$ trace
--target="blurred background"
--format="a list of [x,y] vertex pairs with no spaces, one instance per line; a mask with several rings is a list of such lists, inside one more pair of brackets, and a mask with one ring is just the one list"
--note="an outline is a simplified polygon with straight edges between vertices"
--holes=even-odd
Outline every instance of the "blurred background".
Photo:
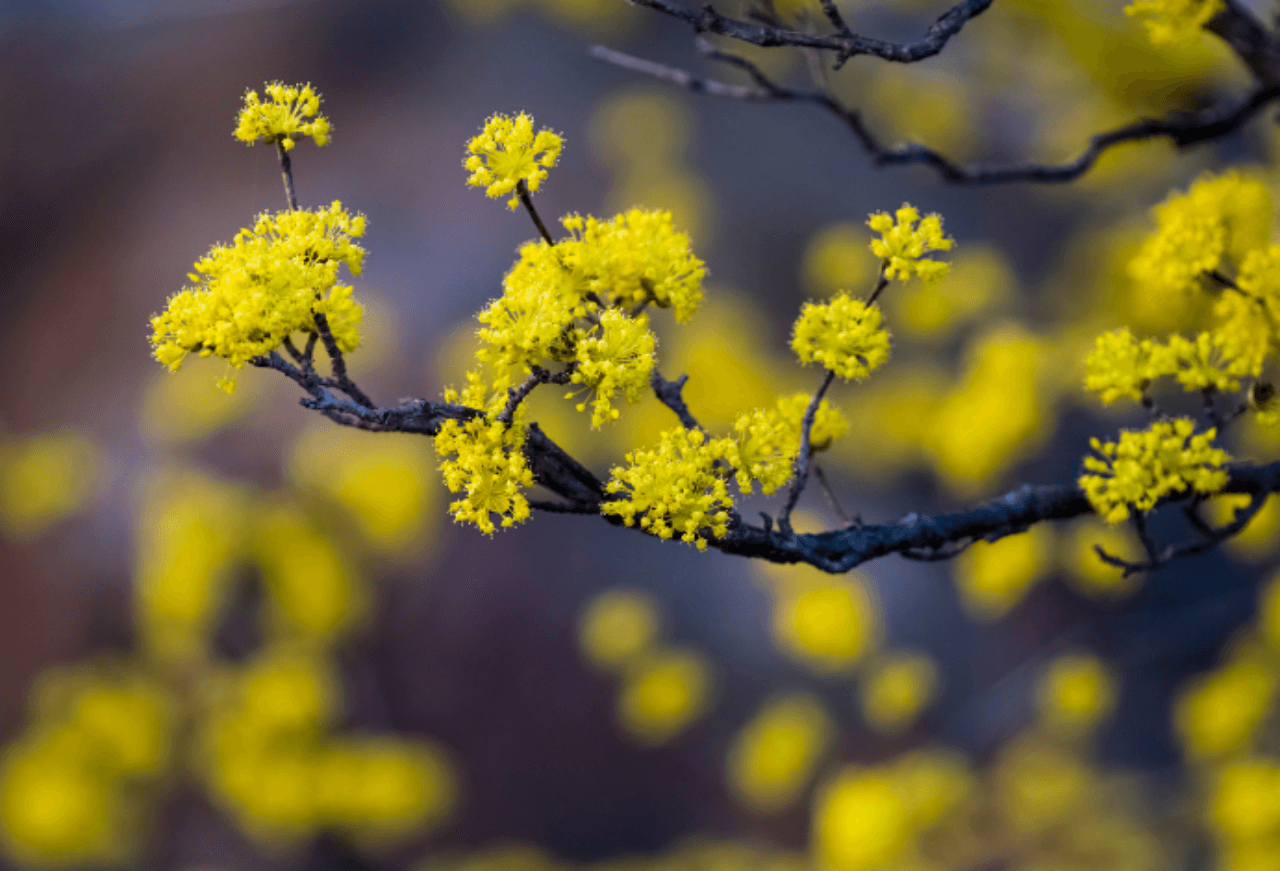
[[[2,0],[0,10],[0,864],[10,868],[542,870],[607,862],[610,868],[1053,869],[1275,868],[1280,851],[1280,722],[1271,704],[1280,678],[1280,586],[1276,502],[1224,549],[1128,580],[1098,561],[1090,548],[1133,549],[1125,533],[1090,520],[1042,526],[938,565],[887,558],[843,576],[762,565],[610,528],[589,519],[546,515],[492,537],[453,524],[427,440],[343,430],[297,406],[297,390],[272,373],[244,370],[232,396],[215,387],[226,366],[196,359],[169,376],[149,357],[148,321],[185,282],[193,261],[284,200],[274,154],[230,137],[244,91],[272,80],[313,83],[335,128],[332,145],[292,152],[299,199],[308,207],[338,200],[368,216],[363,347],[348,358],[357,381],[384,404],[461,384],[474,349],[475,312],[497,294],[530,222],[464,185],[463,146],[491,113],[525,111],[566,138],[561,162],[536,196],[542,215],[611,214],[634,205],[671,209],[711,271],[705,306],[689,326],[660,325],[662,374],[690,376],[685,396],[704,426],[726,432],[739,412],[817,385],[786,349],[790,326],[802,302],[875,281],[866,216],[907,202],[942,214],[955,246],[951,277],[939,286],[894,285],[884,299],[896,355],[872,380],[836,391],[852,430],[819,459],[836,499],[806,493],[801,531],[957,508],[1024,483],[1071,482],[1090,439],[1141,419],[1132,408],[1102,409],[1081,390],[1084,356],[1098,332],[1123,326],[1155,335],[1187,324],[1191,312],[1155,309],[1132,291],[1124,267],[1152,223],[1150,208],[1204,171],[1234,166],[1275,188],[1274,125],[1264,114],[1235,136],[1180,154],[1162,142],[1116,149],[1077,184],[954,189],[923,168],[875,170],[837,121],[805,106],[764,106],[702,98],[589,58],[594,43],[738,82],[698,59],[687,27],[619,0]],[[933,60],[903,67],[859,56],[830,82],[887,143],[913,138],[969,161],[1058,161],[1075,156],[1090,134],[1140,116],[1215,104],[1246,92],[1247,75],[1211,37],[1157,50],[1117,5],[1099,0],[999,0]],[[600,475],[672,421],[649,401],[597,433],[553,389],[532,399],[543,428]],[[897,40],[919,36],[946,1],[842,2],[854,30]],[[806,81],[806,55],[733,46],[783,81]],[[1243,428],[1229,436],[1238,457],[1273,460],[1278,436]],[[815,10],[802,0],[775,0],[777,14],[809,27]]]

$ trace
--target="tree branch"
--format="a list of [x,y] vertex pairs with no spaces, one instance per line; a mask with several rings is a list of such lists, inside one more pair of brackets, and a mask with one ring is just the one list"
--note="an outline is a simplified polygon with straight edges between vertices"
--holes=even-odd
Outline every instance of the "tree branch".
[[833,36],[823,36],[791,30],[770,24],[754,24],[734,19],[716,12],[709,4],[696,11],[672,0],[631,0],[637,5],[643,6],[687,22],[699,33],[714,33],[763,47],[790,46],[827,50],[837,54],[837,66],[855,55],[872,55],[891,62],[910,63],[919,61],[939,53],[949,40],[961,30],[968,21],[985,11],[993,0],[965,0],[953,6],[930,26],[922,39],[912,43],[895,43],[854,34],[845,26],[830,0],[824,0],[824,8],[830,21],[840,32]]
[[1247,100],[1233,107],[1216,107],[1193,113],[1172,112],[1160,118],[1139,119],[1119,127],[1093,135],[1077,157],[1063,164],[1021,164],[1009,166],[962,166],[940,152],[915,142],[887,148],[867,127],[859,111],[847,107],[825,91],[794,90],[773,82],[754,64],[743,58],[707,47],[705,53],[714,60],[741,68],[756,82],[756,86],[725,83],[597,45],[589,51],[597,59],[681,86],[693,92],[749,102],[786,102],[816,105],[838,118],[846,126],[876,166],[922,165],[929,167],[950,183],[969,185],[992,185],[1024,182],[1063,183],[1077,179],[1091,169],[1105,151],[1125,143],[1165,138],[1182,148],[1216,139],[1236,130],[1265,107],[1280,98],[1280,83],[1258,88]]

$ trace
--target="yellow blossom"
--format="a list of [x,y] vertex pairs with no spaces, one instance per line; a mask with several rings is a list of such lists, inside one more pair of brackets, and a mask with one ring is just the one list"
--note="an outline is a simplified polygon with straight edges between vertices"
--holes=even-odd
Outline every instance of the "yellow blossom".
[[[514,117],[497,114],[488,119],[481,133],[469,140],[463,166],[470,174],[466,184],[476,187],[485,187],[488,198],[497,198],[512,192],[522,180],[530,191],[536,191],[548,174],[547,169],[556,165],[563,143],[561,136],[547,129],[534,133],[534,118],[522,112]],[[518,196],[513,194],[506,205],[513,210],[518,206]]]
[[1138,340],[1126,329],[1099,336],[1094,349],[1086,360],[1086,389],[1099,393],[1104,404],[1121,397],[1139,400],[1150,383],[1159,377],[1173,376],[1184,389],[1191,391],[1210,389],[1232,393],[1240,388],[1239,377],[1257,374],[1257,361],[1243,352],[1239,340],[1221,332],[1201,332],[1193,340],[1174,333],[1165,344],[1149,339]]
[[1186,194],[1175,194],[1153,209],[1158,229],[1147,239],[1129,266],[1129,273],[1136,283],[1159,296],[1177,296],[1196,293],[1202,277],[1230,262],[1240,265],[1249,251],[1265,245],[1270,234],[1271,206],[1268,190],[1262,182],[1230,172],[1217,177],[1205,176],[1193,183]]
[[606,488],[609,493],[622,496],[602,504],[602,513],[620,516],[629,527],[638,523],[645,531],[663,538],[679,537],[701,549],[706,549],[708,535],[717,537],[726,534],[733,503],[723,478],[716,468],[717,461],[724,459],[733,444],[731,439],[710,439],[700,431],[681,428],[664,432],[657,447],[651,450],[636,450],[627,455],[628,467],[615,467]]
[[880,635],[880,613],[877,605],[862,579],[856,576],[833,581],[826,579],[795,581],[780,588],[774,605],[773,632],[775,641],[784,653],[821,673],[836,674],[849,672],[863,656],[875,647]]
[[753,810],[764,812],[774,811],[788,806],[797,798],[832,739],[834,730],[832,719],[818,699],[805,692],[770,700],[738,734],[730,748],[727,763],[729,785],[735,798]]
[[1110,713],[1115,704],[1116,688],[1114,679],[1101,661],[1095,657],[1083,655],[1065,655],[1054,660],[1040,679],[1037,694],[1037,700],[1041,715],[1050,724],[1068,731],[1080,730],[1092,727]]
[[691,651],[678,649],[662,649],[651,653],[630,668],[624,678],[617,701],[617,715],[620,723],[630,736],[646,746],[657,746],[669,742],[705,712],[709,704],[712,687],[712,673],[709,665],[703,657]]
[[[616,309],[608,309],[600,315],[598,325],[580,336],[576,342],[576,366],[571,377],[572,383],[582,385],[590,391],[592,398],[592,427],[597,428],[603,423],[619,416],[611,401],[619,392],[628,402],[637,403],[647,389],[654,364],[655,337],[649,329],[647,315],[643,313],[634,318]],[[580,412],[586,409],[584,401],[576,406]]]
[[844,380],[863,379],[888,360],[890,347],[889,334],[880,326],[881,312],[878,306],[853,299],[843,293],[824,303],[806,303],[795,323],[791,346],[803,364],[817,362]]
[[[779,398],[773,409],[756,409],[737,418],[734,424],[735,440],[727,459],[736,472],[736,480],[743,493],[752,493],[752,481],[758,482],[764,494],[772,493],[790,480],[794,461],[799,451],[803,416],[811,399],[808,394],[798,393]],[[810,432],[811,450],[824,450],[848,429],[848,423],[841,412],[822,399],[816,412]]]
[[914,207],[904,204],[893,217],[884,212],[872,214],[867,225],[881,236],[871,240],[871,251],[884,262],[884,277],[906,281],[915,274],[927,282],[935,281],[945,275],[948,269],[948,263],[925,258],[929,252],[950,250],[954,243],[952,239],[942,236],[941,217],[933,213],[922,219]]
[[813,814],[813,841],[820,868],[836,871],[865,871],[888,866],[906,850],[914,831],[911,808],[889,774],[876,769],[864,770],[850,766],[841,771],[818,795]]
[[954,569],[955,580],[966,609],[980,619],[995,619],[1004,615],[1021,600],[1032,586],[1045,574],[1047,566],[1046,554],[1051,548],[1053,534],[1046,525],[1036,525],[1022,533],[1006,536],[994,542],[978,541],[956,559]]
[[1156,378],[1170,373],[1171,368],[1167,353],[1151,339],[1138,340],[1126,328],[1098,336],[1094,350],[1087,356],[1085,389],[1099,393],[1102,402],[1107,405],[1119,398],[1140,400],[1145,389]]
[[67,430],[11,440],[0,439],[0,529],[16,537],[23,537],[36,534],[50,525],[83,509],[98,491],[102,482],[105,460],[98,446],[84,434]]
[[561,221],[572,237],[555,247],[564,267],[579,280],[582,293],[600,299],[603,305],[628,309],[648,303],[661,308],[673,308],[677,323],[686,323],[697,310],[703,296],[702,283],[707,271],[703,262],[693,255],[689,236],[674,229],[671,212],[632,209],[607,221],[576,215],[567,216]]
[[157,361],[176,371],[188,353],[220,356],[237,368],[276,349],[295,332],[316,332],[315,313],[325,314],[339,348],[345,352],[357,348],[361,307],[351,299],[351,287],[336,283],[340,264],[359,275],[365,252],[354,240],[365,233],[365,217],[350,215],[338,201],[317,211],[299,210],[260,215],[252,230],[243,229],[230,245],[218,245],[194,265],[198,275],[189,276],[196,285],[170,297],[165,312],[152,318],[152,343]]
[[736,472],[736,481],[743,493],[752,493],[752,481],[758,482],[765,494],[771,493],[787,483],[792,473],[792,466],[799,449],[798,427],[793,430],[774,409],[757,409],[738,417],[734,424],[735,440],[727,460]]
[[1177,699],[1175,705],[1174,722],[1187,755],[1192,758],[1216,757],[1244,747],[1267,712],[1276,690],[1276,676],[1270,670],[1255,662],[1240,659],[1190,683]]
[[1140,17],[1152,44],[1167,45],[1186,40],[1193,36],[1215,16],[1225,8],[1225,0],[1134,0],[1125,9],[1127,16]]
[[1112,523],[1123,521],[1134,511],[1148,512],[1163,498],[1190,488],[1199,493],[1215,493],[1227,483],[1228,473],[1220,467],[1230,459],[1224,450],[1211,447],[1216,434],[1214,428],[1195,436],[1193,420],[1182,418],[1154,423],[1145,431],[1121,431],[1119,442],[1102,443],[1096,438],[1090,441],[1097,456],[1087,456],[1084,461],[1086,472],[1078,481],[1095,511]]
[[533,477],[522,451],[525,435],[524,428],[517,424],[507,425],[494,418],[478,415],[464,423],[452,420],[444,422],[435,439],[435,449],[439,456],[446,485],[454,494],[466,490],[466,497],[450,504],[449,509],[456,521],[474,523],[481,531],[491,535],[496,529],[491,515],[500,515],[502,526],[508,527],[528,519],[531,510],[522,489],[532,485]]
[[[834,440],[843,436],[849,430],[849,423],[840,409],[831,405],[828,400],[822,399],[817,408],[810,433],[811,448],[816,451],[826,450]],[[811,399],[808,393],[795,393],[778,399],[776,403],[777,412],[792,429],[798,442],[803,416]]]
[[933,697],[938,683],[937,667],[927,655],[895,650],[882,656],[868,669],[859,687],[859,694],[862,711],[868,725],[880,732],[893,733],[910,726]]
[[613,589],[596,596],[585,608],[579,622],[579,645],[585,657],[594,665],[605,670],[612,670],[623,666],[650,648],[659,634],[661,620],[657,605],[652,596],[635,590]]
[[287,151],[294,147],[296,139],[309,135],[318,147],[329,142],[331,127],[328,117],[318,114],[321,98],[310,84],[287,86],[277,81],[264,85],[265,101],[253,90],[247,90],[234,137],[250,145],[278,143]]

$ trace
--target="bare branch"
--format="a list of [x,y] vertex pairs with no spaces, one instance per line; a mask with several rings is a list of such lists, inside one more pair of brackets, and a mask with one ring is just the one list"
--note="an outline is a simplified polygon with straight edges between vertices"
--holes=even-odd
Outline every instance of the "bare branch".
[[688,379],[687,374],[674,381],[668,381],[663,378],[656,367],[651,370],[650,384],[657,398],[673,412],[686,429],[697,430],[702,430],[701,426],[691,413],[682,396],[682,389]]
[[853,34],[844,24],[830,0],[824,0],[823,4],[829,19],[840,32],[834,36],[822,36],[796,31],[770,24],[759,25],[737,20],[716,12],[709,4],[696,11],[673,0],[632,0],[637,4],[685,21],[699,33],[714,33],[763,47],[790,46],[828,50],[835,53],[839,64],[856,55],[872,55],[891,62],[910,63],[919,61],[939,53],[949,40],[961,30],[968,21],[985,11],[993,0],[962,0],[938,18],[927,30],[923,38],[913,43],[895,43]]
[[887,148],[869,131],[859,111],[847,107],[825,91],[804,91],[787,88],[770,80],[758,67],[746,59],[716,50],[706,52],[710,58],[745,70],[757,85],[735,85],[707,78],[597,45],[590,52],[597,59],[682,86],[693,92],[749,102],[787,102],[817,105],[838,118],[851,132],[876,166],[922,165],[930,167],[948,182],[967,185],[988,185],[1026,182],[1063,183],[1075,180],[1091,169],[1105,151],[1124,143],[1166,138],[1181,148],[1217,139],[1234,131],[1268,105],[1280,98],[1280,85],[1270,85],[1257,90],[1241,104],[1231,107],[1216,107],[1193,113],[1172,112],[1160,118],[1137,120],[1091,137],[1082,152],[1073,160],[1060,164],[1024,164],[1001,167],[960,165],[932,148],[914,142]]

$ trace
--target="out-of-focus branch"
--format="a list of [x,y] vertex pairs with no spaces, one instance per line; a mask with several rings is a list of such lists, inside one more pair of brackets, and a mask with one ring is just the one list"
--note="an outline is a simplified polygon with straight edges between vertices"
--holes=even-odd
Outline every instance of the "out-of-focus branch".
[[1193,113],[1174,112],[1160,118],[1142,119],[1093,135],[1076,159],[1060,164],[1022,164],[1004,167],[962,166],[934,149],[914,142],[888,148],[869,130],[859,110],[848,108],[826,91],[790,89],[771,81],[757,66],[746,59],[704,46],[706,56],[746,71],[756,85],[734,85],[596,45],[590,53],[600,60],[681,86],[693,92],[750,102],[786,102],[817,105],[838,118],[850,131],[876,166],[924,164],[937,172],[944,180],[959,184],[987,185],[1023,182],[1062,183],[1075,180],[1092,168],[1104,152],[1123,143],[1165,138],[1180,148],[1214,140],[1234,131],[1268,105],[1280,98],[1280,85],[1268,85],[1257,90],[1241,104],[1231,107],[1217,107]]
[[791,46],[827,50],[837,54],[837,65],[856,55],[872,55],[891,62],[908,63],[919,61],[939,53],[949,40],[961,30],[968,21],[985,11],[993,0],[965,0],[953,6],[930,26],[922,39],[911,43],[895,43],[854,34],[847,28],[830,0],[823,0],[824,10],[837,31],[836,35],[819,35],[792,30],[769,24],[755,24],[731,18],[715,11],[710,4],[695,10],[673,0],[631,0],[637,5],[644,6],[686,22],[699,33],[714,33],[763,47]]

